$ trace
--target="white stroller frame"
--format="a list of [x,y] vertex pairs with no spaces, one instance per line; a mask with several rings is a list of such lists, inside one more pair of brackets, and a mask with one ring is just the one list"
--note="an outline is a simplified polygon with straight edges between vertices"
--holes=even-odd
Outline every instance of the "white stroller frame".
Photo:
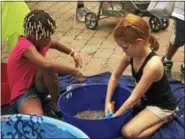
[[[96,29],[96,28],[98,25],[99,20],[110,17],[119,17],[124,14],[131,13],[141,16],[146,16],[150,17],[149,22],[150,27],[153,32],[157,32],[161,30],[165,30],[169,25],[169,19],[162,19],[150,13],[146,10],[148,6],[150,3],[150,1],[139,1],[135,0],[133,1],[121,1],[117,2],[111,1],[101,1],[99,7],[98,12],[96,15],[94,12],[88,11],[86,15],[85,16],[85,22],[86,26],[90,29]],[[116,3],[119,5],[117,9],[113,6],[117,4]],[[110,5],[108,7],[106,10],[106,3]],[[102,19],[101,16],[104,16]]]

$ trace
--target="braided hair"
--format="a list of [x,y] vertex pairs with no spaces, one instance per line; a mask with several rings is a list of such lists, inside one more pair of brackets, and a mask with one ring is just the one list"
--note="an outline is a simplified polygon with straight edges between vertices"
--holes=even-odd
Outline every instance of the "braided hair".
[[34,10],[32,11],[25,17],[24,22],[24,31],[25,35],[29,35],[34,32],[35,32],[36,40],[36,41],[41,39],[42,38],[47,38],[49,37],[55,32],[56,26],[55,22],[50,15],[43,10]]

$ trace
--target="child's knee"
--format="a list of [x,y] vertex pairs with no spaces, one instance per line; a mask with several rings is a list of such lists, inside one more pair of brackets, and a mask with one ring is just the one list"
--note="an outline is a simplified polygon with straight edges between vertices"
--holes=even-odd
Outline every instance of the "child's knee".
[[43,72],[41,70],[37,70],[35,77],[35,86],[38,92],[46,92],[47,90],[47,88],[44,81],[44,77],[43,79],[44,75]]
[[20,99],[16,101],[16,103],[17,109],[19,113],[34,115],[44,115],[44,114],[40,100],[38,98],[34,97],[31,98],[31,96],[27,96],[27,98],[23,95]]
[[138,133],[134,132],[133,128],[132,128],[125,126],[124,126],[121,131],[122,135],[127,138],[137,138],[137,134]]
[[48,70],[38,70],[36,73],[35,82],[38,86],[39,84],[39,87],[44,88],[46,87],[46,83],[49,82],[54,82],[52,83],[60,81],[58,79],[58,74]]
[[30,115],[44,115],[44,113],[42,109],[43,108],[38,108],[36,109],[32,110],[34,111],[29,112]]
[[35,108],[33,111],[33,108],[31,112],[29,109],[29,108],[28,106],[26,110],[26,108],[22,108],[18,110],[18,113],[26,114],[33,115],[44,115],[44,113],[42,109],[40,108]]
[[42,71],[43,80],[44,79],[46,80],[51,79],[57,79],[58,81],[58,74],[53,72],[53,71],[44,70],[45,71]]

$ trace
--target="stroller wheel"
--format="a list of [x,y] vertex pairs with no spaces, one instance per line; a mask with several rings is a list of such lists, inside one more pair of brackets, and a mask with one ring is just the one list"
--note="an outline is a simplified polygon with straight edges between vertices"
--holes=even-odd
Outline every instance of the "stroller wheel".
[[98,23],[98,19],[95,13],[91,12],[88,12],[85,17],[85,22],[86,26],[90,29],[95,29],[97,27]]
[[154,16],[151,16],[149,20],[149,24],[152,31],[155,32],[159,32],[162,28],[162,23],[161,19],[158,18]]
[[169,25],[169,19],[163,18],[165,19],[161,19],[162,21],[162,28],[160,29],[165,30]]

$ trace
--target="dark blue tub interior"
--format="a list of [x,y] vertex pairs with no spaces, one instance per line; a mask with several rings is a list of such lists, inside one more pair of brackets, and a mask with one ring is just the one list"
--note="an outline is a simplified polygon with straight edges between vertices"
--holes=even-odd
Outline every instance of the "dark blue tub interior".
[[67,123],[51,118],[44,116],[26,115],[22,115],[18,114],[20,115],[10,115],[1,117],[1,138],[3,138],[7,139],[7,138],[11,139],[18,138],[16,139],[27,138],[39,139],[46,138],[88,138],[88,136],[83,132],[79,129]]
[[[59,102],[59,106],[60,110],[63,114],[66,121],[67,122],[77,127],[83,131],[91,138],[109,138],[116,137],[120,136],[121,127],[132,117],[132,110],[129,110],[124,114],[120,116],[113,118],[109,119],[93,120],[81,119],[73,117],[77,114],[77,113],[88,110],[104,110],[105,104],[105,98],[106,94],[107,86],[106,84],[97,84],[95,85],[85,85],[72,89],[68,91],[60,97]],[[128,97],[129,97],[130,93],[128,90],[123,87],[117,87],[117,88],[114,94],[113,99],[116,103],[115,104],[115,109],[117,110],[125,101]]]

